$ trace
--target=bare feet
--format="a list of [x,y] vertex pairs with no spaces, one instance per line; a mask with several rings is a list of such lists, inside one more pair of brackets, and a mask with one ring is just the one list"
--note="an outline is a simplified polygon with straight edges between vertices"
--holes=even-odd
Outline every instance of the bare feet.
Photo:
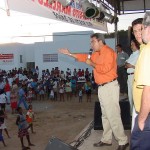
[[36,146],[34,144],[30,143],[29,146]]

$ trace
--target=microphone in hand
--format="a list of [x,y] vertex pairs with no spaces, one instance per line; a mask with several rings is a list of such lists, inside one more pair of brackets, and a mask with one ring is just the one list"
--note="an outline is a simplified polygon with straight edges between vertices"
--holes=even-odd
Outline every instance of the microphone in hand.
[[93,51],[93,49],[91,49],[89,50],[88,59],[90,59]]

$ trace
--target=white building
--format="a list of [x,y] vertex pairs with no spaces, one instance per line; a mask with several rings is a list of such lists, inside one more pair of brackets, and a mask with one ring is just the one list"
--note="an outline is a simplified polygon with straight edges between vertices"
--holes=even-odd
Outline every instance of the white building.
[[[5,70],[9,70],[15,68],[21,68],[19,67],[26,68],[31,68],[37,66],[38,66],[40,71],[40,76],[42,70],[47,69],[51,70],[52,68],[59,67],[59,69],[65,71],[69,68],[73,71],[74,68],[78,69],[80,68],[82,69],[89,68],[90,72],[93,69],[84,63],[78,62],[75,59],[62,54],[59,54],[58,51],[59,48],[67,48],[73,53],[88,53],[88,52],[90,48],[90,35],[94,32],[92,31],[83,31],[81,32],[74,32],[54,33],[52,37],[54,39],[53,40],[49,42],[40,42],[32,44],[18,44],[20,43],[6,44],[0,45],[0,69]],[[106,42],[110,47],[115,48],[115,40],[113,39],[107,39]],[[7,54],[12,54],[10,55],[5,55]]]

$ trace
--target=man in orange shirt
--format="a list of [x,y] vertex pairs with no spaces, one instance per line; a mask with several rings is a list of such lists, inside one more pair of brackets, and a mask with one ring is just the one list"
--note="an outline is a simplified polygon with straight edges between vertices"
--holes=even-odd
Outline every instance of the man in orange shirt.
[[88,58],[88,54],[75,54],[71,53],[68,49],[60,49],[59,52],[70,56],[73,57],[79,61],[84,62],[89,65],[93,67],[95,81],[98,85],[98,95],[101,106],[102,114],[103,129],[104,129],[102,137],[100,141],[100,142],[94,144],[94,147],[111,146],[112,144],[112,134],[114,135],[116,140],[117,140],[119,145],[116,150],[125,150],[128,145],[128,141],[127,137],[124,132],[124,131],[120,114],[119,97],[119,87],[117,79],[117,65],[116,61],[117,55],[114,50],[109,47],[105,44],[104,36],[103,35],[99,33],[94,33],[96,34],[91,35],[91,48],[93,49],[93,53],[92,53],[90,58]]

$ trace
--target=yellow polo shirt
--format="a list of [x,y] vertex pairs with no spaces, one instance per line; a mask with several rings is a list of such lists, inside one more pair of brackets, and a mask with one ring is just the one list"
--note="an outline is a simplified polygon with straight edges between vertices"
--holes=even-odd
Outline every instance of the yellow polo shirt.
[[143,88],[145,85],[148,86],[150,86],[150,41],[148,44],[143,46],[142,44],[142,46],[138,60],[136,64],[134,76],[133,89],[133,99],[136,111],[139,112],[140,110],[141,104],[141,100],[142,96]]

